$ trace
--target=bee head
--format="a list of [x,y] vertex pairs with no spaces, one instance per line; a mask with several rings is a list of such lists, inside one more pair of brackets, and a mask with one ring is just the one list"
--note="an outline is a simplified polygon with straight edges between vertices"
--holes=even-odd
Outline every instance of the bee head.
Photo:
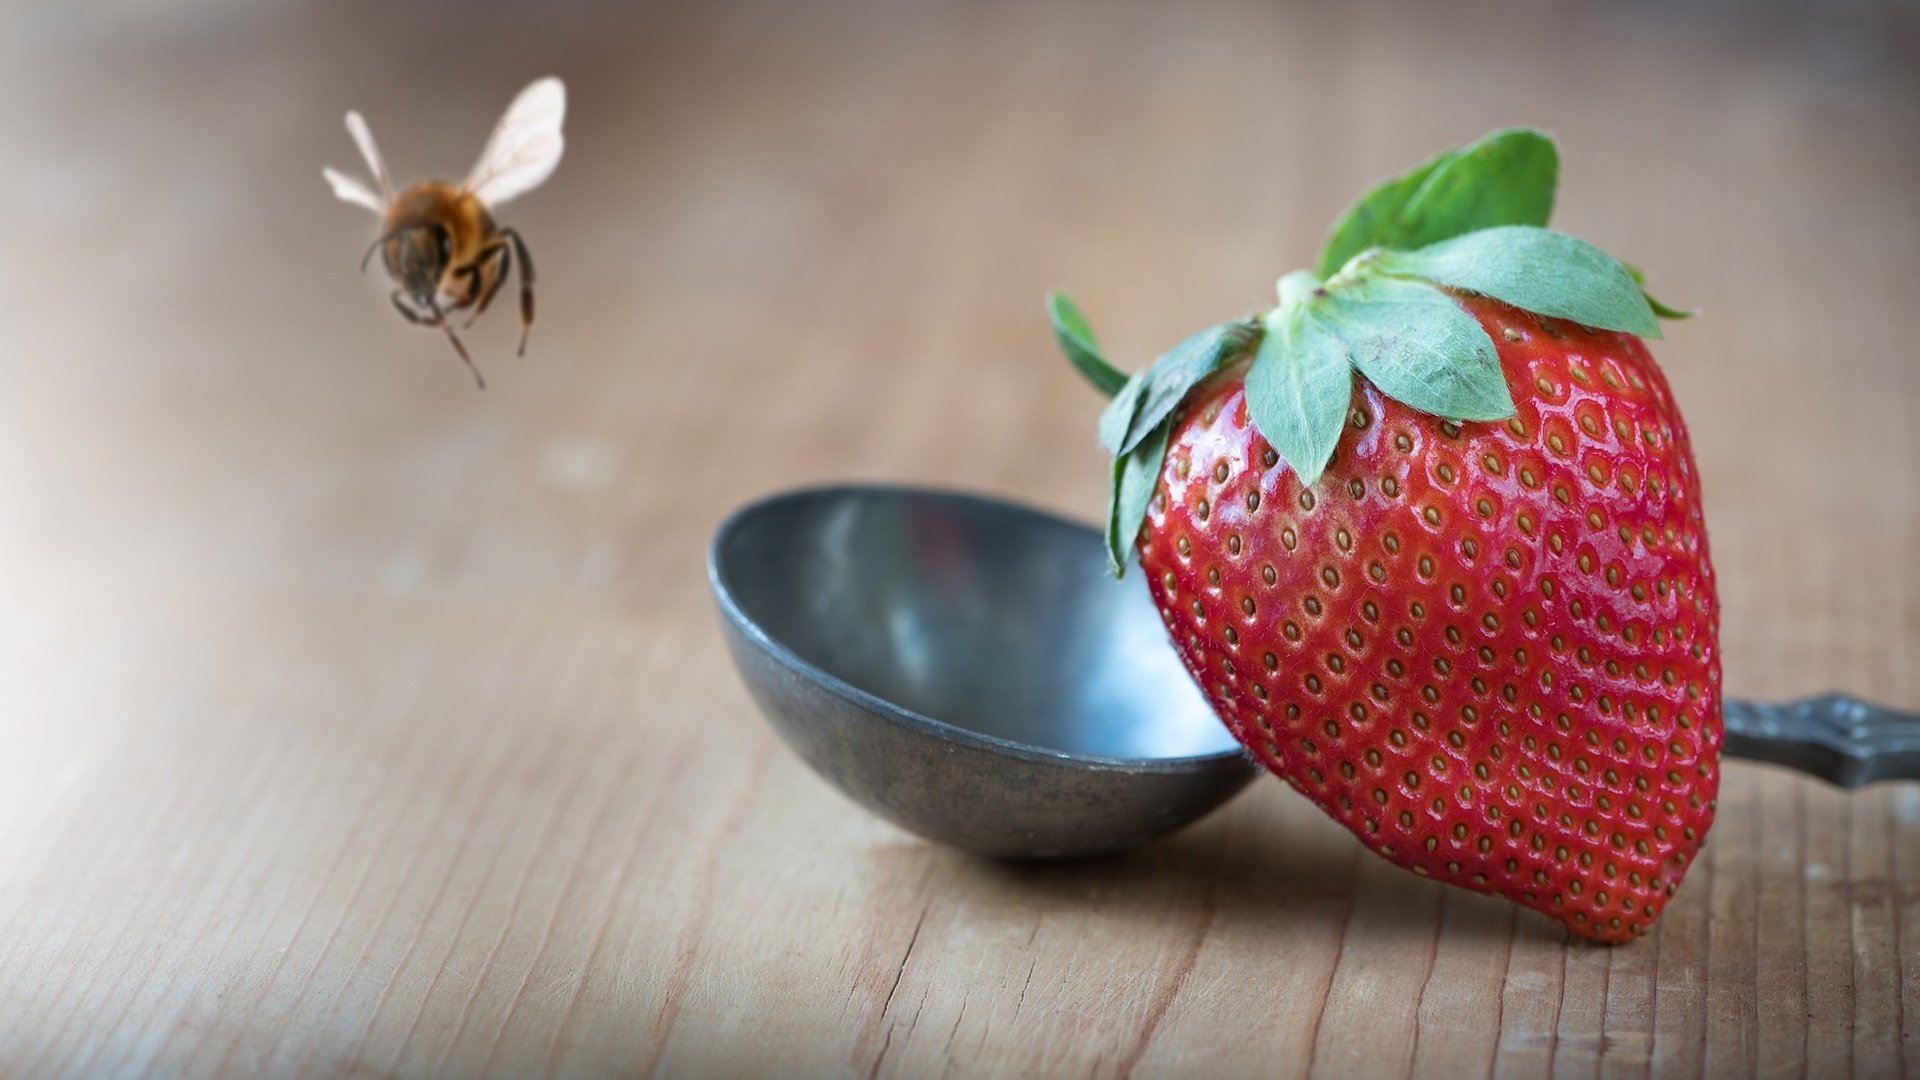
[[437,223],[424,223],[396,229],[382,238],[381,244],[385,266],[393,280],[409,295],[423,301],[434,296],[451,257],[451,235],[445,227]]

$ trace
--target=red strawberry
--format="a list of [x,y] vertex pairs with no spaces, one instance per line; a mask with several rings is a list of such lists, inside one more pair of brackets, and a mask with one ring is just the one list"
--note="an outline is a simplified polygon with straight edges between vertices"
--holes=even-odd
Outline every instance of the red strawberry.
[[[1328,278],[1289,275],[1276,311],[1195,337],[1122,387],[1102,431],[1118,452],[1112,539],[1133,538],[1154,599],[1187,666],[1233,733],[1259,759],[1381,854],[1414,872],[1525,904],[1598,941],[1629,940],[1653,923],[1699,849],[1713,817],[1721,740],[1717,612],[1693,457],[1667,384],[1638,335],[1656,324],[1627,269],[1571,237],[1469,217],[1459,233],[1408,251],[1387,245],[1347,257]],[[1515,170],[1486,145],[1503,138],[1537,154],[1541,135],[1502,132],[1453,160],[1495,159],[1490,172],[1451,177],[1450,189],[1499,184]],[[1062,301],[1055,318],[1083,370],[1099,355],[1078,314]],[[1574,294],[1537,283],[1558,276]]]
[[1522,902],[1601,940],[1630,939],[1655,919],[1698,849],[1712,817],[1720,742],[1716,610],[1692,455],[1664,379],[1638,338],[1536,317],[1491,300],[1462,301],[1497,343],[1510,386],[1527,388],[1511,421],[1456,425],[1419,413],[1365,384],[1355,395],[1349,431],[1319,483],[1307,488],[1249,423],[1241,374],[1224,374],[1195,392],[1175,430],[1139,549],[1141,566],[1184,660],[1234,734],[1263,762],[1389,859],[1418,873]]

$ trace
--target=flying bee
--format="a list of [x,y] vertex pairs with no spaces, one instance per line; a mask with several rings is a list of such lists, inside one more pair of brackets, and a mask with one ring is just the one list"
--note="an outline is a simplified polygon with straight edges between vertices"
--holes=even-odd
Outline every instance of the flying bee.
[[360,262],[363,271],[377,249],[394,284],[391,302],[411,323],[442,329],[483,389],[485,382],[453,328],[451,314],[472,308],[463,329],[484,313],[518,259],[522,331],[518,355],[523,355],[534,314],[534,268],[524,241],[516,229],[499,227],[491,209],[541,185],[553,171],[562,157],[565,91],[560,79],[547,76],[523,88],[502,116],[465,181],[458,185],[436,180],[422,181],[396,193],[367,121],[356,111],[346,113],[345,124],[375,178],[377,193],[359,180],[327,167],[322,172],[337,198],[369,209],[382,216],[382,231]]

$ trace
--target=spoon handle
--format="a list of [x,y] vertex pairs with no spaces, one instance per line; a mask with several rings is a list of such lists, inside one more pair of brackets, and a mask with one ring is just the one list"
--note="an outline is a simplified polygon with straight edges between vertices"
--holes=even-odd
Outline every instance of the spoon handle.
[[1787,703],[1770,703],[1730,700],[1725,703],[1726,752],[1732,756],[1768,762],[1802,771],[1846,788],[1857,789],[1881,780],[1920,780],[1920,715],[1894,710],[1842,694],[1829,694]]

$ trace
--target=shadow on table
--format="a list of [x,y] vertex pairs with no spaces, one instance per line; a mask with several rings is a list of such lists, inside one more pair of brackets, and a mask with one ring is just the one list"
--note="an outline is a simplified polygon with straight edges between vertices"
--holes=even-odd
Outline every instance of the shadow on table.
[[1419,878],[1370,853],[1335,824],[1290,806],[1276,814],[1263,807],[1225,814],[1145,848],[1102,858],[1052,863],[995,862],[944,850],[955,876],[993,895],[1049,913],[1077,912],[1156,922],[1204,915],[1217,926],[1258,927],[1282,919],[1364,924],[1369,933],[1429,937],[1441,921],[1445,935],[1456,942],[1504,947],[1511,940],[1565,942],[1569,935],[1548,919],[1524,912],[1508,902]]

